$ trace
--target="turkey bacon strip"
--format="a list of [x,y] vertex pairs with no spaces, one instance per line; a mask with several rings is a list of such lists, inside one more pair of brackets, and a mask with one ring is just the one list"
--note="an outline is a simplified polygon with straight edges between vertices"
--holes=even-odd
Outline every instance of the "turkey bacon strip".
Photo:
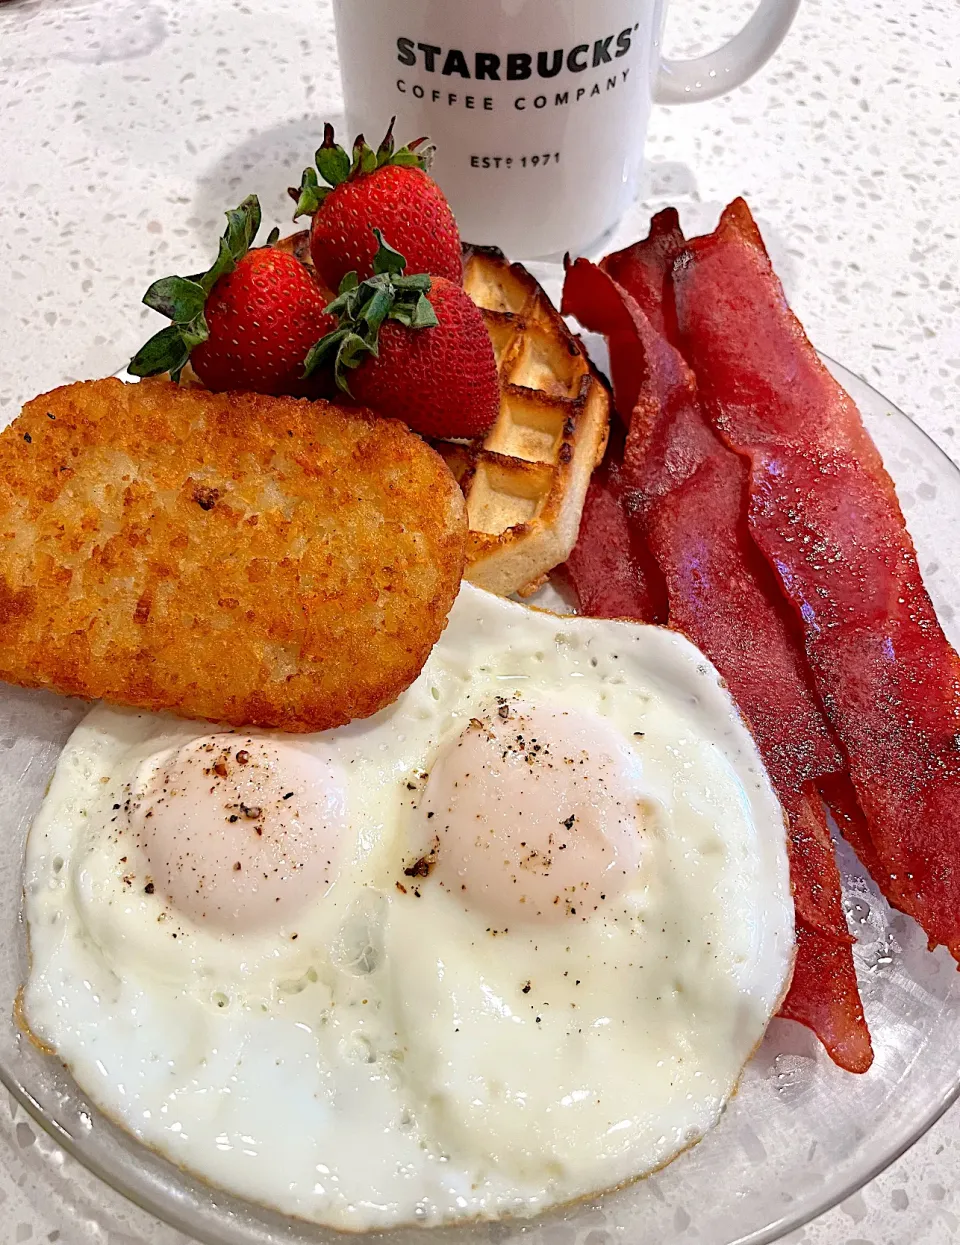
[[676,322],[682,349],[696,374],[705,409],[724,442],[749,462],[749,528],[802,626],[807,659],[826,710],[848,756],[850,777],[865,824],[857,829],[865,862],[888,900],[922,925],[931,946],[944,945],[960,961],[960,660],[943,633],[923,581],[892,482],[854,404],[824,366],[788,306],[747,205],[739,199],[726,209],[714,234],[690,242],[672,269]]

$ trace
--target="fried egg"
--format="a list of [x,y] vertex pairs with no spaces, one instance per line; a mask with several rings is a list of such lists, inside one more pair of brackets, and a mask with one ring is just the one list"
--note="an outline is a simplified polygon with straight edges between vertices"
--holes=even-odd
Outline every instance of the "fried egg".
[[783,815],[750,735],[716,671],[688,641],[667,629],[551,615],[497,598],[464,584],[445,632],[415,684],[377,717],[308,738],[239,731],[97,706],[71,737],[28,840],[24,893],[32,962],[22,1010],[34,1035],[55,1050],[88,1096],[137,1138],[208,1181],[281,1212],[353,1231],[525,1214],[622,1184],[660,1167],[714,1125],[789,983],[795,937]]

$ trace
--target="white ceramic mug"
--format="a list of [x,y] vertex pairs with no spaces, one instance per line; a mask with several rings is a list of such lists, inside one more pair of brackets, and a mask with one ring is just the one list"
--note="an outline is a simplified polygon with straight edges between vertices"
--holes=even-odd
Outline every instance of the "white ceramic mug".
[[451,202],[466,241],[500,246],[512,258],[588,252],[618,220],[637,192],[651,104],[703,101],[741,84],[765,62],[785,36],[801,0],[762,0],[742,31],[718,51],[689,61],[667,61],[659,55],[665,0],[334,0],[349,139],[362,130],[375,148],[390,117],[397,115],[396,135],[402,142],[427,134],[438,146],[433,172]]

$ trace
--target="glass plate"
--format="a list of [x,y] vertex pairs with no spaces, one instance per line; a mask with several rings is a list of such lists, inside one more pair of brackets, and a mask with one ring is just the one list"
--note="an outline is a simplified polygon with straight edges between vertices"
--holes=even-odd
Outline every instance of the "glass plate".
[[[704,1245],[766,1245],[848,1196],[906,1150],[960,1094],[960,1055],[956,1038],[960,1016],[960,978],[945,951],[929,954],[919,930],[907,919],[890,911],[848,850],[840,848],[847,908],[859,938],[855,959],[877,1056],[871,1072],[860,1078],[835,1069],[805,1029],[776,1020],[744,1075],[741,1088],[713,1134],[658,1175],[630,1187],[533,1220],[429,1230],[404,1228],[390,1235],[400,1245],[468,1245],[518,1236],[547,1245],[604,1245],[610,1234],[653,1245],[692,1235]],[[0,775],[4,829],[0,856],[0,910],[3,922],[0,961],[0,1078],[23,1106],[61,1145],[112,1187],[167,1223],[211,1245],[343,1241],[335,1232],[280,1217],[206,1186],[132,1140],[93,1107],[55,1058],[43,1054],[23,1034],[14,1020],[16,993],[27,972],[27,951],[21,911],[21,871],[25,837],[65,740],[84,711],[81,705],[52,695],[0,687]],[[960,473],[916,425],[855,376],[833,363],[828,364],[857,402],[895,480],[932,597],[954,644],[960,639],[955,613],[960,604],[960,547],[951,535],[960,530]]]

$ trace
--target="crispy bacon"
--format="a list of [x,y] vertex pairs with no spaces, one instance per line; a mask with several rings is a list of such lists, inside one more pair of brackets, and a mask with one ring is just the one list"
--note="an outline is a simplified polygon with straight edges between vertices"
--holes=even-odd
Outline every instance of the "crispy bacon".
[[582,514],[580,536],[565,566],[568,577],[577,595],[581,612],[591,617],[630,619],[650,623],[663,623],[667,616],[661,577],[634,524],[630,523],[624,506],[619,456],[614,449],[592,476]]
[[[628,403],[634,412],[624,454],[623,484],[633,492],[632,508],[640,516],[647,542],[668,583],[670,624],[690,635],[715,663],[753,727],[769,771],[780,792],[797,792],[809,781],[843,770],[844,763],[825,722],[803,657],[799,632],[774,578],[750,536],[746,523],[747,473],[746,463],[718,439],[701,412],[694,378],[680,356],[651,327],[670,317],[663,305],[671,301],[667,276],[684,243],[676,212],[670,208],[652,220],[650,238],[603,262],[604,271],[620,269],[631,283],[633,300],[647,318],[631,316],[634,338],[630,345],[636,388],[618,387],[616,401]],[[580,281],[590,281],[592,298],[620,305],[612,311],[618,335],[611,338],[611,360],[625,349],[623,323],[631,308],[620,290],[581,268]],[[645,361],[650,371],[641,379],[636,361]]]
[[696,371],[709,415],[726,442],[751,462],[749,526],[802,624],[808,661],[829,716],[847,751],[852,782],[865,819],[859,850],[889,902],[916,918],[932,945],[944,944],[960,961],[960,660],[945,638],[923,583],[892,483],[854,405],[821,362],[789,308],[746,204],[739,200],[726,209],[715,234],[691,242],[673,270],[677,323],[685,354]]
[[837,1064],[849,1072],[866,1072],[873,1063],[873,1052],[858,990],[855,971],[849,947],[811,929],[800,920],[797,924],[797,953],[794,976],[790,991],[779,1013],[782,1017],[794,1020],[812,1029]]
[[629,294],[643,311],[655,331],[675,343],[675,317],[670,276],[673,263],[685,244],[676,209],[668,208],[652,217],[648,238],[605,257],[600,266],[623,289]]
[[871,840],[865,818],[859,804],[849,773],[828,776],[820,782],[820,791],[846,841],[851,845],[871,878],[880,874],[881,868]]
[[656,246],[630,248],[631,287],[646,304],[643,310],[605,272],[582,260],[568,270],[563,310],[608,338],[618,410],[632,412],[621,474],[634,527],[639,526],[666,583],[670,624],[687,634],[715,663],[752,728],[790,822],[795,900],[799,921],[806,931],[799,954],[816,956],[816,966],[803,966],[788,1000],[790,1016],[812,1026],[837,1062],[855,1071],[866,1070],[872,1057],[856,983],[833,848],[814,783],[844,766],[813,692],[792,618],[746,527],[746,464],[714,435],[700,410],[694,378],[676,350],[652,326],[645,310],[663,324],[663,277],[672,259],[666,235],[675,230],[674,250],[684,245],[675,221],[664,214],[651,227]]

